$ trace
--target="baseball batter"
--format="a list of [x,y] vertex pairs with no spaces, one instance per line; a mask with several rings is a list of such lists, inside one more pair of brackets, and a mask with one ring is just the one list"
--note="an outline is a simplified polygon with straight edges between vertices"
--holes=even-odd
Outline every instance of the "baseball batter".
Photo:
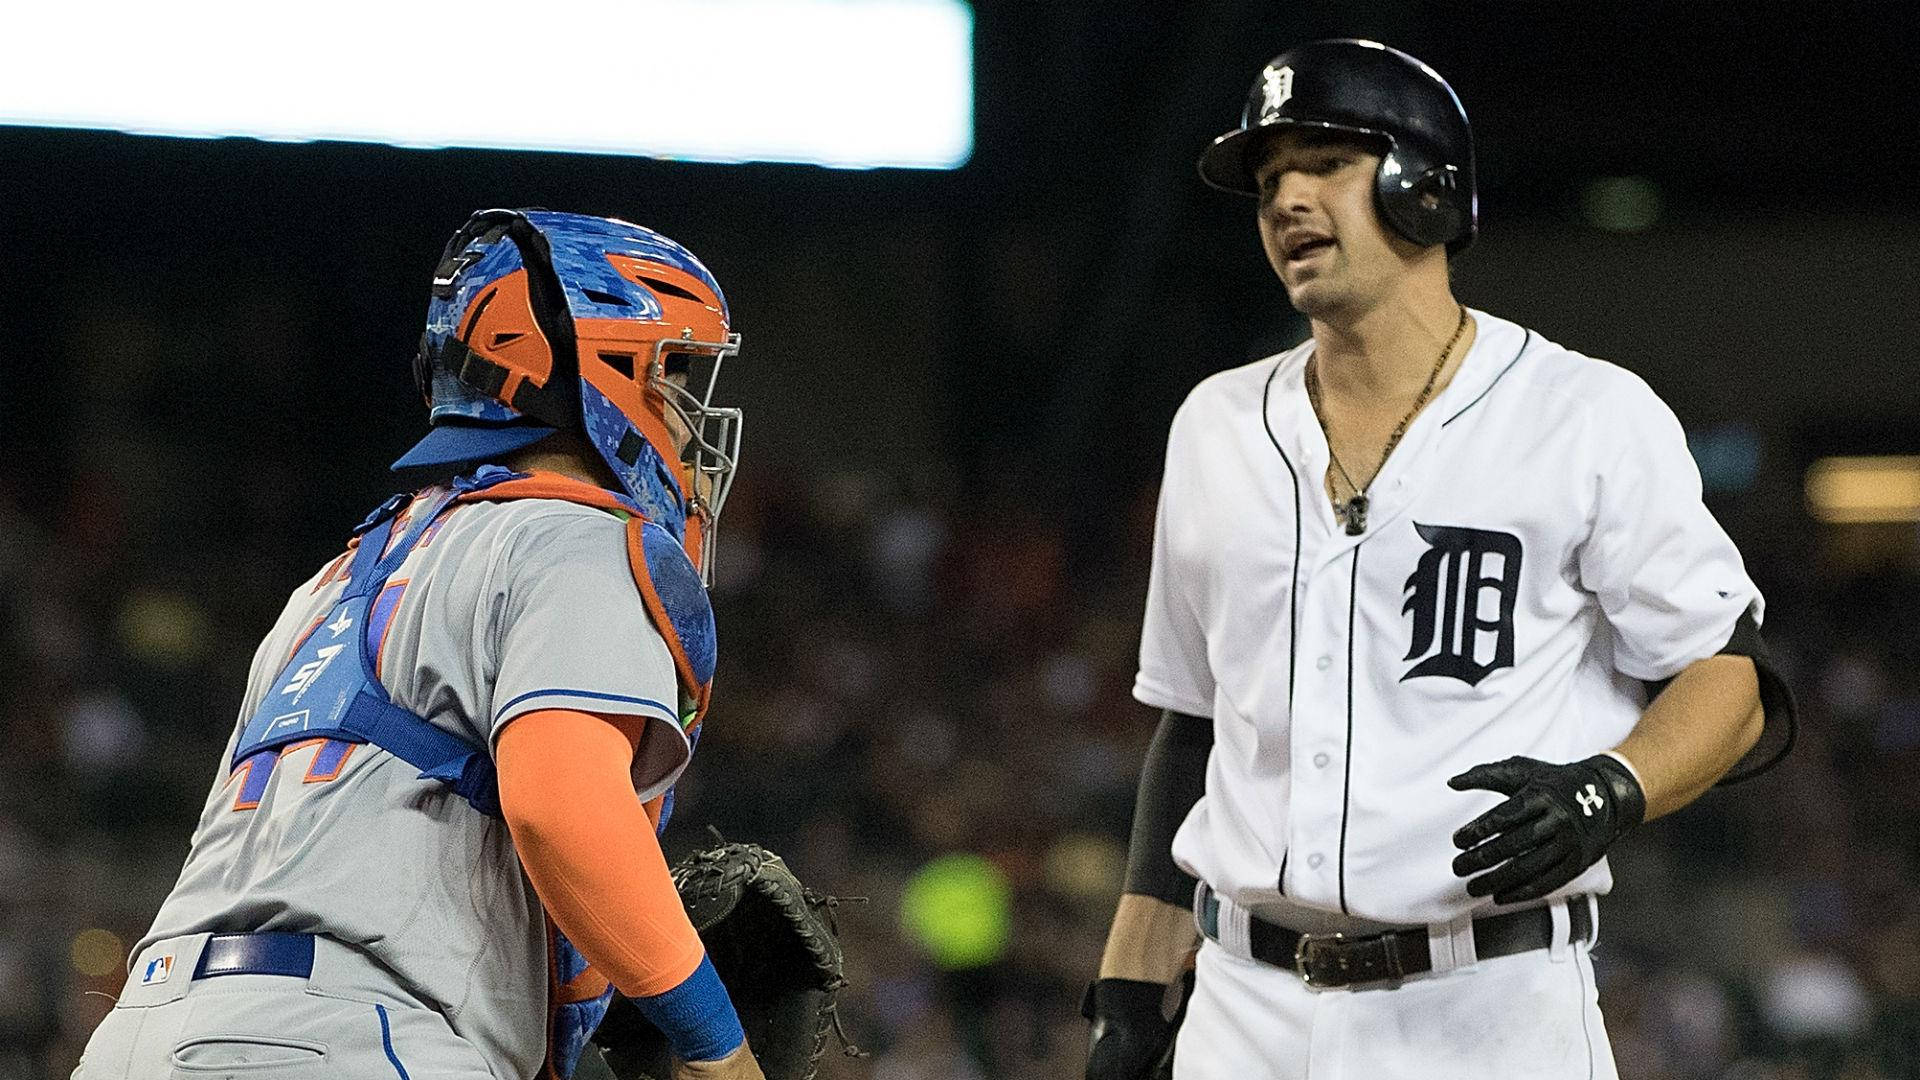
[[[1611,878],[1604,852],[1621,833],[1696,799],[1753,749],[1769,716],[1791,725],[1791,702],[1759,643],[1763,603],[1734,546],[1702,504],[1700,482],[1677,420],[1640,378],[1454,299],[1448,263],[1477,232],[1474,156],[1466,115],[1446,82],[1415,58],[1368,41],[1307,43],[1276,58],[1256,78],[1242,126],[1215,141],[1199,162],[1209,184],[1256,197],[1256,224],[1272,267],[1312,333],[1298,348],[1204,380],[1179,409],[1169,435],[1135,697],[1165,712],[1143,767],[1127,884],[1086,1009],[1093,1024],[1089,1080],[1134,1080],[1166,1067],[1180,1080],[1614,1077],[1589,959]],[[1194,983],[1181,1022],[1162,1009],[1192,958]]]
[[177,883],[132,958],[129,983],[88,1046],[75,1078],[235,1075],[265,1078],[566,1078],[615,992],[631,997],[673,1046],[676,1077],[761,1077],[732,1005],[678,900],[656,837],[697,737],[714,667],[714,635],[702,577],[737,452],[738,412],[712,405],[713,375],[737,346],[718,284],[693,255],[667,238],[621,221],[549,212],[483,211],[451,240],[437,274],[417,370],[435,427],[395,468],[434,468],[447,479],[376,509],[345,552],[297,590],[255,656],[243,705]]

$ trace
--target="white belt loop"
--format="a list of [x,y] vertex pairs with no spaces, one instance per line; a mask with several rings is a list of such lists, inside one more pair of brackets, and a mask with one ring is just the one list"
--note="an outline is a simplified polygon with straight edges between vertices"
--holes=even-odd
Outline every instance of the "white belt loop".
[[1253,959],[1250,929],[1251,922],[1250,911],[1215,892],[1215,900],[1218,905],[1218,928],[1220,944],[1234,955],[1246,959]]
[[1586,949],[1590,952],[1598,943],[1600,930],[1598,896],[1590,892],[1582,897],[1587,906],[1589,914],[1589,931],[1585,945]]
[[1552,920],[1548,948],[1550,962],[1558,963],[1565,959],[1571,935],[1571,917],[1568,910],[1568,901],[1563,897],[1552,899],[1547,906]]
[[1477,962],[1477,953],[1473,935],[1473,915],[1464,914],[1446,922],[1428,924],[1428,941],[1432,973],[1438,974],[1470,966]]

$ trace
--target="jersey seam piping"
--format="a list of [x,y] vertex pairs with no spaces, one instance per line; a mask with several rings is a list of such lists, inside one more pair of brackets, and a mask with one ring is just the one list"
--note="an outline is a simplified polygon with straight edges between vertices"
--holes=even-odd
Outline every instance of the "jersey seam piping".
[[1345,874],[1345,862],[1350,805],[1351,769],[1353,746],[1354,629],[1357,606],[1357,578],[1360,546],[1356,545],[1352,550],[1353,558],[1350,586],[1347,643],[1346,739],[1343,766],[1343,796],[1338,861],[1339,897],[1342,914],[1350,914],[1347,902]]
[[[1263,387],[1261,414],[1263,429],[1288,470],[1293,486],[1295,530],[1289,597],[1289,643],[1287,704],[1290,723],[1293,706],[1297,655],[1297,608],[1299,568],[1302,543],[1302,518],[1299,474],[1273,431],[1270,416],[1270,398],[1272,386],[1285,359],[1276,361]],[[1283,840],[1283,853],[1276,886],[1280,894],[1285,896],[1285,874],[1290,848]]]
[[[498,573],[520,532],[524,530],[537,518],[531,514],[519,521],[510,523],[504,531],[498,544],[489,560],[480,595],[484,603],[491,605],[493,597],[500,594],[495,584],[498,577]],[[506,621],[512,614],[510,610],[503,610],[500,622],[490,628],[487,643],[493,655],[480,659],[498,662],[501,642],[500,637]],[[511,598],[504,598],[508,602],[502,606],[511,609]]]
[[1530,329],[1525,331],[1520,349],[1516,355],[1475,398],[1441,424],[1443,428],[1481,402],[1519,361],[1524,355],[1530,345],[1531,333]]
[[662,718],[678,723],[673,710],[655,700],[630,695],[565,688],[544,688],[523,693],[503,705],[495,714],[495,723],[516,706],[530,699],[541,697],[576,697],[594,700],[611,701],[646,706],[659,710]]
[[1587,1005],[1585,999],[1587,987],[1584,970],[1580,966],[1579,946],[1577,942],[1573,947],[1574,954],[1571,959],[1575,968],[1580,988],[1580,998],[1578,1002],[1582,1020],[1582,1031],[1587,1044],[1588,1080],[1594,1080],[1593,1044],[1589,1025]]
[[[545,515],[530,512],[520,520],[512,522],[506,526],[490,559],[484,580],[482,598],[490,598],[496,595],[495,583],[500,569],[508,560],[508,556],[520,533],[540,522]],[[537,498],[527,499],[485,501],[490,505],[506,508],[518,503],[533,503],[540,509],[552,510],[556,506],[566,508],[577,508],[598,513],[597,508],[556,499]],[[499,641],[490,641],[495,653],[497,658]],[[476,503],[455,503],[456,508]]]

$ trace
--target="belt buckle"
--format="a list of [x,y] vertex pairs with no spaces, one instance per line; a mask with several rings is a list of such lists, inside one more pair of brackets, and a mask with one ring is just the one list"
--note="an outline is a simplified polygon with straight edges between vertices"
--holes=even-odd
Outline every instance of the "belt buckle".
[[1299,934],[1294,953],[1293,969],[1307,987],[1319,989],[1324,988],[1336,988],[1346,984],[1337,978],[1316,980],[1313,974],[1318,947],[1337,948],[1347,940],[1346,934],[1340,932],[1324,933],[1303,933]]

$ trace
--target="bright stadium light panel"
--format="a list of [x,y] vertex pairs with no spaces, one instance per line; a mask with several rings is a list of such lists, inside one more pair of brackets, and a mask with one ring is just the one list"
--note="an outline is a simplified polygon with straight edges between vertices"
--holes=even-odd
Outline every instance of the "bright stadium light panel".
[[456,147],[580,152],[719,162],[795,162],[845,168],[957,168],[973,150],[972,13],[960,0],[474,0],[453,4],[397,0],[337,0],[321,6],[202,0],[170,4],[122,0],[22,4],[8,19],[9,56],[0,67],[0,123],[196,137],[238,136],[280,141],[339,140],[424,148]]

